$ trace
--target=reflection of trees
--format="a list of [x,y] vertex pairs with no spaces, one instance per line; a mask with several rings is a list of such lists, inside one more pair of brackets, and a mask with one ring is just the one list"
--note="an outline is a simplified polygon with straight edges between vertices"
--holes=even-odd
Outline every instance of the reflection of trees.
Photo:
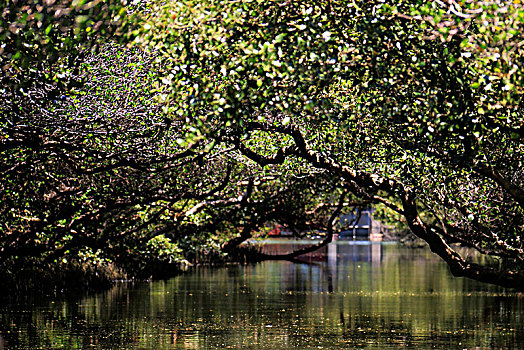
[[[477,292],[478,285],[468,280],[455,280],[436,256],[424,251],[413,251],[408,259],[396,246],[384,245],[381,263],[368,259],[361,259],[366,247],[347,249],[340,247],[338,265],[332,266],[327,264],[301,265],[284,262],[267,262],[256,265],[232,266],[225,268],[196,268],[192,273],[169,280],[150,283],[122,284],[105,293],[78,300],[60,301],[27,312],[17,311],[0,313],[0,333],[9,346],[20,348],[86,348],[165,349],[262,348],[307,348],[322,346],[326,348],[349,347],[382,349],[388,347],[424,348],[431,344],[441,348],[472,348],[484,344],[497,348],[511,348],[513,342],[522,345],[524,300],[508,296],[496,296],[498,288],[485,286]],[[354,253],[361,258],[356,259],[346,256]],[[328,289],[331,277],[333,292]]]
[[134,343],[138,337],[135,330],[124,326],[119,322],[113,324],[88,322],[76,307],[71,307],[74,303],[58,303],[47,309],[25,310],[19,310],[2,315],[0,322],[0,333],[7,349],[30,349],[85,348],[91,347],[98,348],[108,348],[119,346],[125,348]]

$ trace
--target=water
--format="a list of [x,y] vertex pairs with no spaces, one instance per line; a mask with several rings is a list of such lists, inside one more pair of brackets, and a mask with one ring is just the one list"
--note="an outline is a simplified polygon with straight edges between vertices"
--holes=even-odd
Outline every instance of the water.
[[[0,349],[320,349],[524,349],[524,296],[496,287],[452,277],[443,263],[425,249],[412,250],[384,244],[338,242],[322,252],[307,258],[307,263],[267,262],[255,265],[231,266],[224,268],[195,268],[191,273],[168,280],[149,283],[119,284],[109,291],[79,299],[54,300],[29,298],[15,298],[0,303]],[[289,249],[289,245],[275,244],[267,247],[268,251],[281,251]]]

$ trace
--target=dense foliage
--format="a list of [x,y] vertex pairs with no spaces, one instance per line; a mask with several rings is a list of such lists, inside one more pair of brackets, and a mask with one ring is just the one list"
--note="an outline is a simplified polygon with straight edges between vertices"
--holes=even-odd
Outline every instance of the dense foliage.
[[[2,10],[2,88],[8,98],[0,105],[2,168],[3,180],[0,190],[2,229],[0,263],[7,267],[85,259],[141,268],[154,264],[200,259],[204,251],[230,251],[270,223],[278,222],[299,233],[314,228],[328,229],[324,245],[331,239],[333,219],[342,211],[373,203],[396,215],[446,261],[454,274],[504,286],[523,288],[524,231],[523,125],[521,100],[524,8],[517,2],[489,1],[396,1],[393,6],[382,1],[240,2],[211,0],[136,4],[126,10],[106,3],[63,2],[65,18],[43,5],[25,6],[14,2]],[[465,245],[493,258],[489,266],[479,265],[460,255],[454,244]]]

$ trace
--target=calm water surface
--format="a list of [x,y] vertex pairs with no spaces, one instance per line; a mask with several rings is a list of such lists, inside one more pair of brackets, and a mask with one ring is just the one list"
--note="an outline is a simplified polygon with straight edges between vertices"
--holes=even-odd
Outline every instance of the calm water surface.
[[[411,250],[388,244],[338,242],[300,264],[285,262],[265,262],[260,264],[222,268],[196,268],[188,274],[165,281],[147,283],[119,284],[109,291],[80,299],[51,300],[30,298],[0,302],[0,349],[312,349],[524,349],[524,297],[503,289],[452,277],[443,263],[426,250]],[[289,245],[269,244],[267,250],[280,251],[290,249]]]

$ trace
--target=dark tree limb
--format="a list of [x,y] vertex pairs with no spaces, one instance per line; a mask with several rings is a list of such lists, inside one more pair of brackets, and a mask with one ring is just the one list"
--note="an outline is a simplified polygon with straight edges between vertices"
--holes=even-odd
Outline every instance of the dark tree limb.
[[481,282],[494,284],[508,288],[524,289],[524,273],[519,271],[496,269],[465,261],[456,251],[452,249],[440,235],[433,229],[422,221],[419,215],[417,206],[414,200],[411,196],[406,195],[402,199],[404,211],[404,215],[411,230],[415,235],[427,242],[431,250],[443,259],[448,265],[452,274],[457,277],[467,277]]
[[480,166],[475,168],[474,167],[474,171],[492,180],[509,193],[521,207],[524,208],[524,190],[520,187],[512,183],[501,174],[492,167],[490,166]]

